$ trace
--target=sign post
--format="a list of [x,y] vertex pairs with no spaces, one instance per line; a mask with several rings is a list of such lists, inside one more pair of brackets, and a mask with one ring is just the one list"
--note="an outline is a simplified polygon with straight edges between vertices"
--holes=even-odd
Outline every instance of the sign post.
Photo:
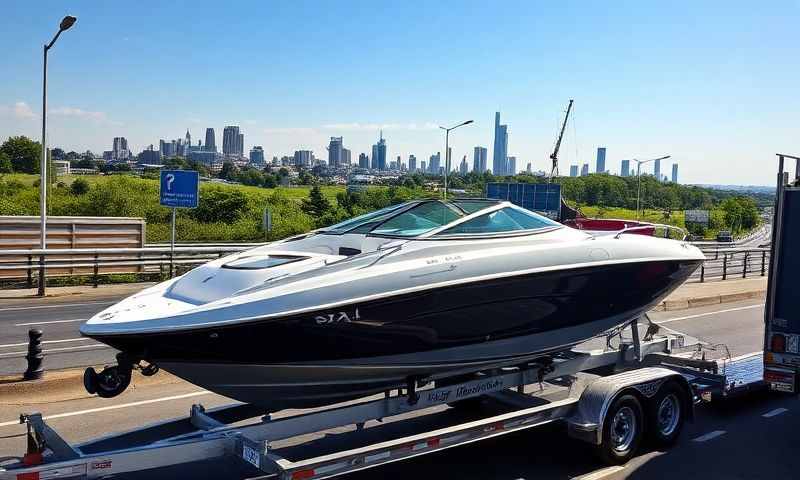
[[177,208],[195,208],[198,206],[199,194],[199,175],[197,171],[189,170],[162,170],[160,173],[160,205],[172,207],[171,224],[170,263],[170,279],[174,274],[174,251],[176,236],[176,212]]
[[272,217],[271,212],[268,207],[265,207],[263,215],[263,229],[265,233],[265,241],[268,241],[268,237],[269,233],[272,229]]

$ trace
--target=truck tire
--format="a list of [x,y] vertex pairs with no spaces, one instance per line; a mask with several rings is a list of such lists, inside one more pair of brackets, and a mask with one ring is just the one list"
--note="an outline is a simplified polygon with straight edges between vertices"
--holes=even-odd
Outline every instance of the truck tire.
[[601,444],[597,448],[596,452],[605,463],[612,465],[624,464],[634,456],[644,436],[644,415],[641,403],[636,396],[626,394],[619,397],[612,403],[604,418]]
[[688,409],[686,392],[676,381],[667,381],[648,404],[647,413],[648,439],[657,447],[667,447],[672,445],[677,441],[683,426]]

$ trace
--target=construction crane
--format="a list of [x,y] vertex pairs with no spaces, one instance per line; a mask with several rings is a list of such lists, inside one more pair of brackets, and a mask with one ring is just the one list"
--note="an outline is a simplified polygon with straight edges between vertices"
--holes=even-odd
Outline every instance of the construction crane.
[[553,178],[558,175],[558,154],[563,137],[566,125],[570,114],[571,108],[573,104],[573,99],[570,99],[564,120],[552,154],[549,156],[552,161],[552,167],[550,175],[550,182]]

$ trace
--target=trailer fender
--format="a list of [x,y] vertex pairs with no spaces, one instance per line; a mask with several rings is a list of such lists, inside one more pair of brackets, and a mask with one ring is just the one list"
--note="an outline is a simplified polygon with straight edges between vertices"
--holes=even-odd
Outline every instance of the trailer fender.
[[693,419],[693,413],[692,388],[686,379],[677,372],[662,367],[647,367],[600,378],[589,384],[580,396],[576,412],[567,419],[568,431],[571,436],[599,446],[602,442],[603,422],[610,406],[616,398],[625,393],[631,393],[639,397],[643,404],[654,397],[664,383],[671,380],[675,381],[683,387],[687,396],[684,403],[687,407],[686,412],[689,419]]

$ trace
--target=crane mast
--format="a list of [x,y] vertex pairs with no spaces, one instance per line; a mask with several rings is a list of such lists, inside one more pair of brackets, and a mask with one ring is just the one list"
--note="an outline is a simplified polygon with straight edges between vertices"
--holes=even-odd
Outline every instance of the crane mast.
[[564,120],[554,148],[553,153],[549,156],[552,161],[552,167],[550,175],[551,182],[553,177],[558,175],[558,154],[563,137],[566,125],[570,114],[571,108],[573,104],[573,99],[570,99]]

